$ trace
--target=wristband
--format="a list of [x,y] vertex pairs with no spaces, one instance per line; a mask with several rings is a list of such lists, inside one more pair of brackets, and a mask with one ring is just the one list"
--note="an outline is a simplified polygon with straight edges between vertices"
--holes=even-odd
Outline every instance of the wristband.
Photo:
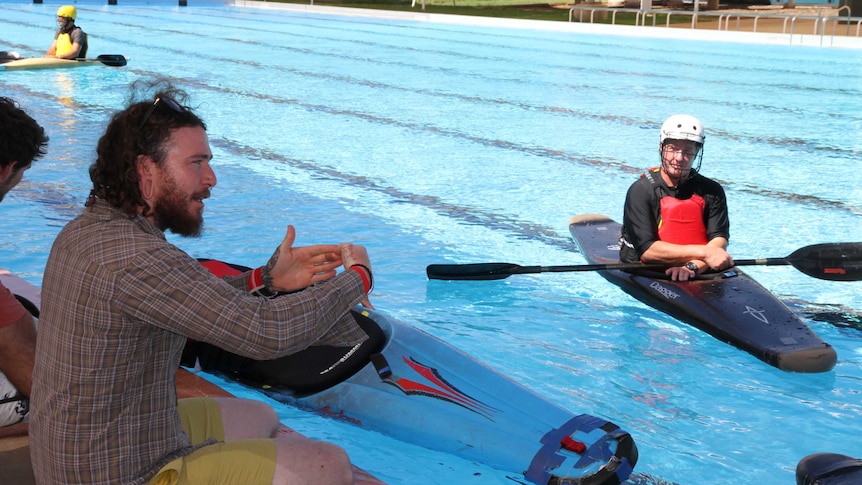
[[262,273],[262,267],[258,267],[253,270],[249,276],[248,287],[249,292],[254,295],[266,298],[274,298],[278,294],[267,289],[263,282]]
[[353,264],[348,268],[354,270],[359,273],[362,279],[363,285],[366,295],[370,294],[373,289],[373,278],[372,273],[370,269],[364,265],[360,264]]

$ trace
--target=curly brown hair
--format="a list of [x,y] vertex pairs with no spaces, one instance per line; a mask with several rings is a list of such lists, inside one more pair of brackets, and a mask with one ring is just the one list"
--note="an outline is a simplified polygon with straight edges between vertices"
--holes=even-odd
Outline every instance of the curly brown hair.
[[30,165],[35,160],[45,155],[49,139],[45,134],[43,127],[18,106],[14,100],[6,97],[0,97],[0,167],[5,167],[14,162],[13,169],[17,170]]
[[[134,93],[127,108],[113,115],[97,146],[97,159],[89,168],[90,178],[94,184],[85,206],[91,206],[96,199],[102,199],[133,218],[143,206],[145,215],[150,209],[142,197],[136,165],[140,156],[150,157],[158,166],[163,163],[167,154],[167,142],[173,131],[186,127],[200,127],[206,130],[206,124],[186,105],[188,94],[164,81],[145,85],[149,88],[162,86],[154,96],[146,101],[134,101]],[[137,82],[132,85],[133,93],[141,83]]]

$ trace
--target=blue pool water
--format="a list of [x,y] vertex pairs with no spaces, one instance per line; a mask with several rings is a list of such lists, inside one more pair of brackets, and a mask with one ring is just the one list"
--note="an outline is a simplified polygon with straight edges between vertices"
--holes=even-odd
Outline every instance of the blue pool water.
[[[814,280],[789,267],[754,267],[747,271],[804,316],[807,323],[839,352],[835,371],[817,375],[787,374],[637,302],[593,273],[542,274],[488,282],[427,281],[426,264],[501,261],[530,265],[583,264],[567,233],[570,215],[601,212],[619,220],[625,191],[641,170],[657,164],[658,124],[675,111],[699,115],[708,131],[702,172],[726,184],[732,220],[731,252],[738,258],[780,257],[811,243],[862,240],[862,55],[856,50],[730,43],[501,28],[195,4],[186,8],[120,1],[119,7],[78,1],[79,23],[90,35],[90,54],[125,54],[129,66],[0,73],[0,94],[13,97],[47,128],[51,149],[0,206],[0,264],[39,285],[53,237],[81,208],[90,187],[86,170],[109,115],[124,104],[130,81],[166,75],[190,92],[208,126],[219,182],[206,206],[207,233],[200,239],[171,239],[192,254],[250,265],[262,264],[281,240],[287,223],[297,226],[299,244],[352,241],[366,245],[375,263],[375,307],[454,345],[572,411],[608,418],[632,433],[642,453],[635,472],[647,483],[712,484],[790,484],[799,458],[822,450],[862,456],[862,284]],[[305,434],[343,444],[356,464],[390,483],[515,483],[503,472],[278,404],[284,422]],[[2,4],[0,49],[40,56],[51,40],[57,3],[20,3]],[[227,382],[223,384],[240,395],[264,398]]]

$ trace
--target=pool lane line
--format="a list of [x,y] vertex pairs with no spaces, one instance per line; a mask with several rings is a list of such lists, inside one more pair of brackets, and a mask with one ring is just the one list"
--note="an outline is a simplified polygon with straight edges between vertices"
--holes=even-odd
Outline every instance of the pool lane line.
[[222,137],[209,140],[213,146],[239,157],[253,158],[286,165],[304,172],[313,174],[314,178],[334,181],[345,186],[356,187],[368,192],[376,192],[397,203],[410,204],[429,209],[445,218],[493,230],[506,232],[520,239],[537,242],[568,251],[577,251],[570,238],[552,228],[528,221],[519,220],[514,216],[487,211],[459,203],[449,203],[438,196],[412,193],[378,182],[367,176],[342,172],[319,162],[290,157],[273,151],[250,146],[237,141]]

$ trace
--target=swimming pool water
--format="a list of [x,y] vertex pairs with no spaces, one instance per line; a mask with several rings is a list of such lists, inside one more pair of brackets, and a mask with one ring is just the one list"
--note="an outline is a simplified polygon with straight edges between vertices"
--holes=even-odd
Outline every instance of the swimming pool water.
[[[375,267],[374,306],[452,344],[569,409],[608,418],[633,434],[642,455],[635,471],[641,482],[790,484],[797,461],[809,453],[829,451],[862,456],[862,350],[862,286],[812,279],[788,267],[755,267],[746,271],[793,307],[840,355],[835,371],[817,375],[787,374],[643,305],[592,273],[556,273],[485,282],[427,281],[424,268],[431,263],[507,261],[526,265],[583,264],[567,233],[570,215],[599,212],[620,219],[625,190],[641,171],[657,164],[658,124],[671,113],[686,112],[700,117],[708,130],[702,172],[726,184],[731,212],[731,252],[738,258],[780,257],[811,243],[862,240],[862,190],[858,156],[862,150],[862,58],[858,51],[498,28],[199,4],[184,8],[123,1],[119,6],[78,1],[79,23],[90,35],[90,55],[121,53],[131,58],[127,67],[0,73],[0,93],[18,100],[50,133],[50,152],[1,203],[0,264],[38,285],[53,237],[81,208],[89,190],[87,168],[109,115],[124,104],[132,80],[166,75],[190,92],[208,126],[219,182],[206,206],[206,233],[201,239],[170,239],[193,255],[257,266],[267,259],[290,223],[297,227],[299,244],[351,241],[367,245]],[[343,444],[356,464],[390,483],[514,483],[503,472],[277,404],[284,422],[305,434]],[[0,49],[37,57],[50,43],[57,3],[36,4],[4,2],[0,19]],[[265,398],[227,382],[222,384],[241,395]]]

